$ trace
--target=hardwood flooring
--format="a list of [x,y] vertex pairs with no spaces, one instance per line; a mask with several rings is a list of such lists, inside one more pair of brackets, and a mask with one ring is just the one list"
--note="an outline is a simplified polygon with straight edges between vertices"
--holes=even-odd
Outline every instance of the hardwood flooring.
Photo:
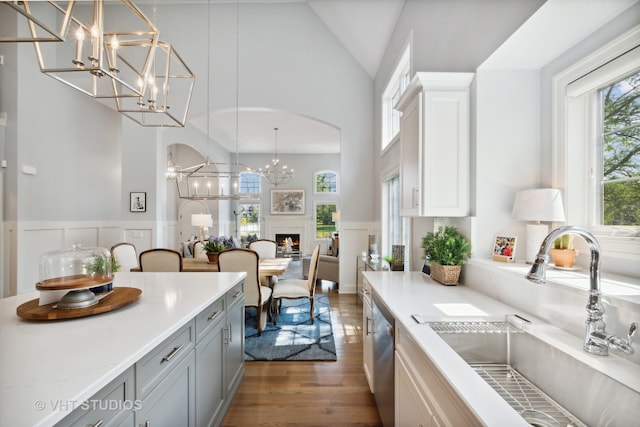
[[267,426],[366,426],[377,427],[381,425],[374,398],[369,389],[362,367],[362,304],[356,304],[354,294],[340,294],[326,286],[327,282],[322,282],[322,292],[328,293],[332,312],[332,322],[338,360],[333,362],[245,362],[245,377],[221,426],[228,427]]

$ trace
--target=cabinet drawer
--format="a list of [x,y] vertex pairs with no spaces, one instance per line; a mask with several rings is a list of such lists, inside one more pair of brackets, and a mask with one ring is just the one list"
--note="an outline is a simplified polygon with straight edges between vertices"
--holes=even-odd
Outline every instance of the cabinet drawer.
[[105,426],[110,425],[120,425],[130,416],[132,416],[134,410],[139,410],[142,402],[134,400],[134,369],[130,368],[89,399],[81,404],[70,414],[57,425],[62,426],[88,426],[101,425]]
[[196,334],[196,342],[199,342],[208,332],[208,331],[224,318],[224,298],[220,298],[196,316],[195,322]]
[[243,293],[244,280],[238,284],[228,291],[226,295],[226,308],[227,310],[237,301],[242,299]]
[[178,362],[194,347],[194,337],[195,321],[192,320],[176,332],[139,361],[136,365],[136,395],[138,399],[144,399],[148,394]]

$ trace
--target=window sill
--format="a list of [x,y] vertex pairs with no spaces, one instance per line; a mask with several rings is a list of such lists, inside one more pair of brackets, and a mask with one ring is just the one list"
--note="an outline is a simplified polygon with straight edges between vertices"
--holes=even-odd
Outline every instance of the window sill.
[[[604,273],[601,273],[600,289],[604,298],[614,299],[618,299],[640,305],[640,279]],[[580,268],[574,271],[558,270],[552,266],[548,266],[546,272],[546,283],[563,286],[570,291],[588,291],[590,286],[588,269]],[[486,270],[509,272],[521,279],[527,280],[524,278],[531,266],[524,263],[505,263],[497,262],[487,259],[473,259],[468,262]]]

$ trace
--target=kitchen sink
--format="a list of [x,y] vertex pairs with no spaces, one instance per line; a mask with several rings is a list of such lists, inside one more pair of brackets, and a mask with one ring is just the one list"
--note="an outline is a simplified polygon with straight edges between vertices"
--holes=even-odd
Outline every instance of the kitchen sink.
[[[579,338],[573,343],[554,342],[553,337],[563,336],[563,332],[548,325],[535,325],[520,316],[509,316],[497,321],[463,322],[431,322],[427,323],[461,358],[532,426],[580,426],[591,425],[624,426],[635,425],[640,417],[640,393],[617,381],[598,368],[610,363],[616,365],[631,364],[631,372],[637,372],[636,365],[617,356],[602,357],[589,355],[582,351]],[[576,347],[577,351],[573,352],[571,347]]]

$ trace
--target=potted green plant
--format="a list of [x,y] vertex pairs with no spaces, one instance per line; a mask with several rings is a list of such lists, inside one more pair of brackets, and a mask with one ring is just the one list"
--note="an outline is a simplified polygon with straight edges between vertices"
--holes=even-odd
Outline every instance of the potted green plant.
[[469,258],[471,254],[471,243],[453,226],[440,226],[436,232],[431,232],[422,238],[422,245],[424,256],[429,262],[431,277],[435,280],[446,285],[453,285],[457,284],[462,266]]
[[203,248],[205,251],[210,262],[217,262],[218,254],[225,249],[224,238],[211,236],[208,240],[203,243]]
[[563,268],[572,268],[578,252],[574,249],[573,242],[573,234],[563,234],[554,241],[554,245],[550,252],[551,257],[555,266]]

